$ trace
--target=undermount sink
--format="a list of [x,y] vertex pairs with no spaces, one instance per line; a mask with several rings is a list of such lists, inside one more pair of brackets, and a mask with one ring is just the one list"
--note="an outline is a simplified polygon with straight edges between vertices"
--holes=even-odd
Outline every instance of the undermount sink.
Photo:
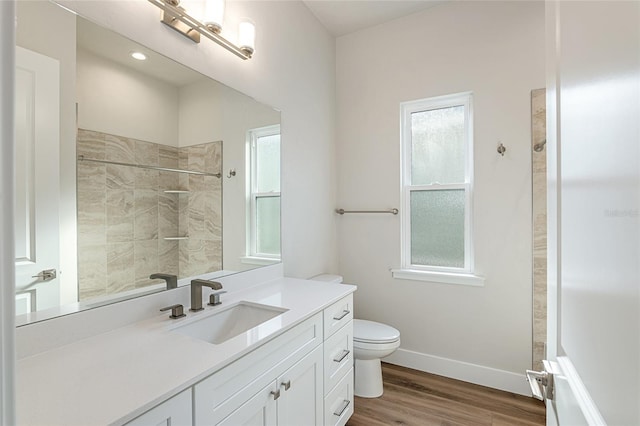
[[[214,344],[220,344],[232,338],[250,330],[256,328],[257,336],[250,336],[253,338],[258,337],[263,334],[274,331],[272,326],[262,331],[259,326],[287,311],[289,309],[248,302],[240,302],[239,304],[225,309],[196,321],[174,329],[173,331],[185,335]],[[273,325],[278,328],[278,323]]]

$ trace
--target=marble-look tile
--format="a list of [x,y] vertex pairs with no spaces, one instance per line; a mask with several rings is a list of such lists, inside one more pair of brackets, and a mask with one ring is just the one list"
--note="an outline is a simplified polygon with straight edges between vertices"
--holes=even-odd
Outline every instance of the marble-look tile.
[[77,185],[78,191],[104,191],[106,188],[106,166],[103,164],[79,161],[77,162]]
[[176,190],[185,189],[185,187],[181,187],[179,181],[179,173],[174,172],[160,171],[158,175],[158,186],[161,191],[170,190]]
[[183,236],[188,235],[189,231],[189,203],[190,195],[181,195],[178,200],[178,233]]
[[107,261],[106,248],[104,244],[97,245],[89,244],[79,244],[78,255],[78,277],[79,301],[85,300],[106,294],[106,278],[107,272],[106,265]]
[[205,158],[207,150],[206,144],[200,144],[186,147],[188,155],[188,170],[194,171],[205,172]]
[[175,194],[168,194],[160,193],[158,197],[158,207],[159,211],[158,218],[158,232],[159,238],[177,236],[179,236],[179,222],[178,199],[179,195]]
[[88,245],[106,244],[106,191],[78,190],[77,195],[77,205],[78,211],[77,215],[78,225],[78,240],[79,244]]
[[134,246],[135,283],[137,288],[144,287],[155,283],[157,281],[149,279],[149,276],[159,271],[158,242],[157,238],[152,240],[135,241]]
[[213,142],[211,143],[205,144],[205,171],[209,173],[217,173],[221,172],[222,164],[222,142]]
[[542,360],[546,359],[546,355],[545,346],[543,342],[538,342],[533,345],[533,363],[532,368],[536,371],[542,371],[543,367]]
[[188,235],[193,238],[203,238],[205,227],[204,223],[205,205],[205,199],[204,192],[193,192],[189,194],[188,223]]
[[[546,262],[547,252],[547,227],[546,204],[546,158],[547,146],[540,152],[532,151],[532,167],[533,175],[532,179],[533,219],[533,289],[533,369],[542,369],[541,361],[544,356],[544,343],[547,338],[546,334],[547,306],[546,300],[547,294],[547,266]],[[532,125],[532,148],[537,144],[546,140],[546,114],[545,89],[532,90],[531,97]]]
[[179,168],[179,148],[166,145],[159,145],[158,148],[159,166],[162,167],[177,169]]
[[135,143],[133,139],[108,134],[105,136],[106,150],[106,159],[109,161],[120,162],[133,164],[135,161],[135,156],[134,152]]
[[159,171],[155,170],[139,168],[135,168],[135,186],[136,190],[146,189],[153,190],[158,190],[159,184]]
[[202,273],[210,272],[220,270],[222,269],[222,239],[217,239],[212,241],[205,241],[205,252],[207,260],[206,265],[206,269]]
[[115,294],[124,291],[135,289],[135,286],[134,241],[117,243],[107,245],[107,294]]
[[133,242],[134,238],[134,190],[108,190],[106,200],[107,207],[106,210],[106,225],[107,243]]
[[178,160],[179,168],[183,170],[188,170],[189,168],[189,158],[188,147],[183,147],[178,149]]
[[106,180],[107,188],[115,190],[133,190],[135,186],[135,167],[108,164],[106,167]]
[[205,202],[204,209],[204,238],[208,240],[220,239],[222,236],[222,214],[220,194],[212,191],[207,191],[203,193]]
[[140,165],[159,166],[159,145],[155,143],[147,142],[138,140],[134,140],[134,149],[135,163]]
[[158,259],[158,272],[176,275],[180,278],[182,278],[179,269],[179,253],[178,249],[179,245],[179,241],[165,241],[160,239],[158,243],[159,258]]
[[77,136],[77,146],[76,144],[77,155],[82,155],[86,158],[90,159],[105,160],[105,134],[83,129],[78,129]]
[[134,190],[134,237],[135,241],[156,239],[158,235],[158,198],[157,191],[149,190]]
[[189,182],[188,185],[189,190],[193,192],[203,191],[206,190],[205,181],[205,176],[201,175],[196,175],[190,174],[192,175],[188,175]]

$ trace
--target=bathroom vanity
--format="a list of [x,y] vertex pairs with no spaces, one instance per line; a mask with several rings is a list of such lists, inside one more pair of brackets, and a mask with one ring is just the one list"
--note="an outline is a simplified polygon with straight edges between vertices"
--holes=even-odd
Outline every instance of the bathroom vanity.
[[[230,425],[246,424],[293,425],[344,425],[353,412],[353,353],[352,349],[353,311],[352,305],[354,286],[285,278],[275,279],[225,294],[221,305],[211,306],[200,312],[189,312],[185,304],[186,317],[174,319],[163,313],[129,325],[39,353],[18,360],[18,422],[22,425],[58,424],[73,425],[114,424]],[[188,287],[175,290],[179,304],[187,294]],[[213,328],[219,329],[213,335],[202,332]]]

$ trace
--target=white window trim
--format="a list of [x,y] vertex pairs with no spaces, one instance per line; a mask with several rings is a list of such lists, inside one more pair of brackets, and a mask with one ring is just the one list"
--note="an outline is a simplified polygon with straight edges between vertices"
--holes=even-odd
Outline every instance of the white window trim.
[[[401,269],[391,269],[393,278],[478,286],[484,285],[484,278],[474,275],[474,252],[472,218],[473,214],[473,119],[472,92],[464,92],[456,94],[436,97],[414,101],[403,102],[400,106],[401,138],[401,194],[402,200],[401,229]],[[448,189],[465,189],[465,218],[464,222],[465,264],[463,268],[442,267],[411,264],[411,225],[410,197],[411,191],[428,190],[445,190]],[[465,183],[445,185],[410,185],[411,179],[411,113],[416,112],[456,106],[465,106],[465,140],[467,144],[465,160]]]
[[247,169],[248,173],[247,180],[247,223],[246,244],[247,252],[246,256],[241,257],[241,263],[249,264],[264,265],[273,264],[281,259],[281,255],[276,255],[257,252],[257,228],[255,211],[258,198],[275,197],[281,198],[281,192],[270,192],[266,193],[252,192],[256,185],[256,179],[257,175],[256,170],[256,142],[258,138],[273,135],[280,135],[281,132],[279,124],[249,130],[247,133],[247,142],[249,155],[247,159]]

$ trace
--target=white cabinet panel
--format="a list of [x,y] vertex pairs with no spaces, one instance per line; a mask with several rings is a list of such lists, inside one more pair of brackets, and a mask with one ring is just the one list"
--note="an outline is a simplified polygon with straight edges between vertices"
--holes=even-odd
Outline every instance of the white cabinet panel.
[[277,379],[281,394],[280,398],[277,400],[278,426],[310,426],[314,425],[319,426],[323,424],[323,349],[321,345],[313,351]]
[[325,339],[333,334],[347,323],[353,319],[353,296],[351,293],[350,295],[333,304],[324,310],[324,335]]
[[344,426],[353,413],[354,409],[354,372],[352,367],[338,384],[325,398],[324,404],[325,408],[324,419],[324,424],[328,426]]
[[216,425],[223,426],[243,426],[247,425],[256,426],[267,426],[276,424],[276,404],[273,393],[273,384],[269,384],[263,388],[251,398],[239,407],[232,413]]
[[192,389],[190,388],[175,396],[155,407],[128,423],[127,426],[192,426]]
[[324,342],[324,376],[325,392],[329,392],[334,387],[353,365],[353,321],[349,321],[345,326]]

